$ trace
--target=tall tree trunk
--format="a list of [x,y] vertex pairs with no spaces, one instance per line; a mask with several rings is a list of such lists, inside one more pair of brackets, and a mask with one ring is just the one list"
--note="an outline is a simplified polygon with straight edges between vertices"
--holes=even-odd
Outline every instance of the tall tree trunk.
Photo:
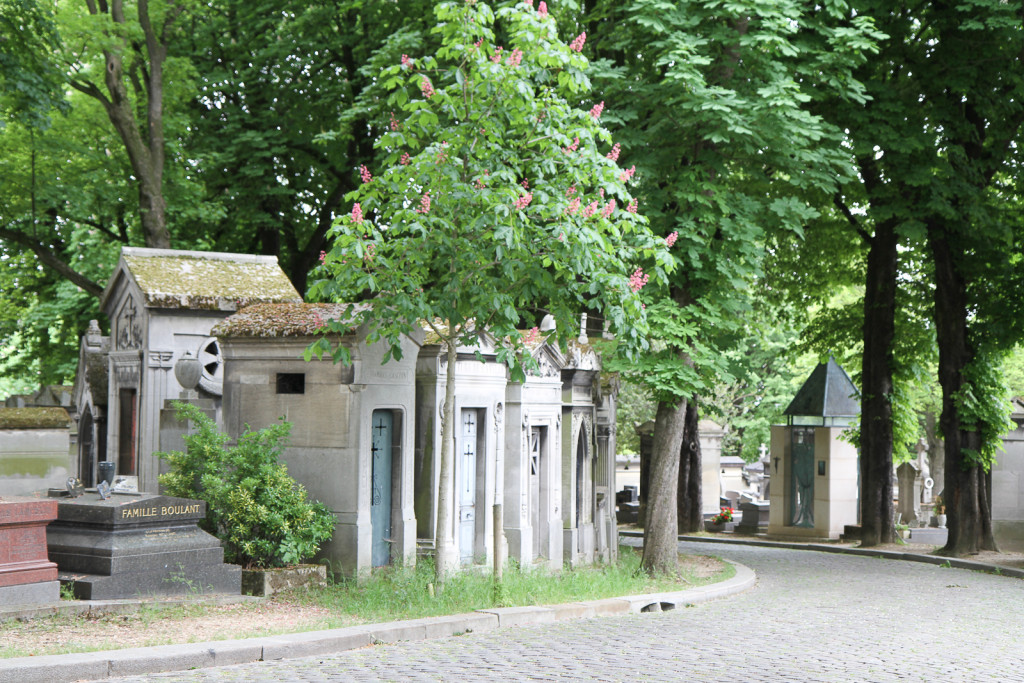
[[181,9],[172,2],[168,5],[160,32],[151,23],[148,0],[139,0],[137,7],[138,19],[145,41],[146,64],[144,92],[136,92],[137,97],[145,97],[146,126],[140,126],[136,118],[136,106],[129,97],[124,71],[124,53],[131,48],[124,36],[128,31],[122,0],[112,0],[110,5],[87,0],[88,11],[93,15],[109,13],[112,22],[121,28],[109,32],[110,44],[103,51],[105,63],[104,76],[106,94],[95,84],[87,80],[71,79],[70,86],[100,101],[124,146],[138,186],[140,220],[147,247],[168,248],[172,245],[166,223],[166,204],[161,190],[165,160],[165,141],[163,127],[163,66],[167,56],[166,33]]
[[964,450],[980,451],[980,432],[963,429],[957,404],[957,397],[964,384],[963,371],[974,358],[974,351],[968,339],[968,310],[966,282],[956,265],[951,247],[941,227],[929,225],[929,240],[935,266],[935,317],[939,356],[939,379],[943,394],[940,426],[945,439],[944,500],[948,517],[948,542],[939,552],[944,555],[961,556],[976,553],[980,550],[997,550],[992,531],[989,481],[983,469],[965,459]]
[[642,567],[648,574],[665,573],[675,573],[678,568],[678,527],[676,503],[680,463],[680,453],[683,442],[687,404],[686,399],[681,399],[674,403],[659,402],[655,419],[654,440],[651,455],[647,465],[648,470],[644,538]]
[[451,557],[453,541],[452,536],[451,510],[454,486],[453,476],[455,379],[457,355],[457,340],[452,338],[444,341],[446,352],[446,383],[442,422],[440,463],[435,532],[435,576],[436,590],[439,595],[443,592],[447,573],[453,562]]
[[702,508],[702,461],[699,437],[699,410],[696,395],[687,402],[684,425],[684,433],[680,456],[680,473],[677,494],[678,533],[691,533],[703,531],[704,527]]
[[860,434],[861,546],[871,546],[895,541],[894,511],[892,502],[893,450],[892,404],[893,382],[893,341],[895,334],[895,296],[898,258],[895,221],[888,220],[877,223],[868,254],[864,310],[864,349],[862,359],[862,405]]

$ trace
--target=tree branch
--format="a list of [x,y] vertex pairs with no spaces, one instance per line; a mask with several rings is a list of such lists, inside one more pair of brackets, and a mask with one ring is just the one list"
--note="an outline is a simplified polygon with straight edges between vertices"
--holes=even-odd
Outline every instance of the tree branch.
[[33,239],[24,233],[4,227],[0,227],[0,240],[5,240],[23,246],[34,254],[41,264],[53,270],[61,276],[91,294],[98,297],[102,294],[104,288],[73,269],[61,260],[41,242]]
[[872,237],[856,218],[843,201],[841,195],[837,193],[833,196],[833,203],[839,210],[853,228],[866,244],[870,245]]

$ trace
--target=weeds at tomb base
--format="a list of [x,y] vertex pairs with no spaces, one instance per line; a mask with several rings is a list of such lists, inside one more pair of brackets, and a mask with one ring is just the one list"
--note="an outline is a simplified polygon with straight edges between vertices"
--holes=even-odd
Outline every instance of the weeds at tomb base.
[[273,635],[283,633],[338,628],[363,624],[467,612],[487,607],[551,604],[689,588],[728,579],[736,573],[732,566],[712,557],[680,555],[681,579],[649,578],[637,572],[641,556],[632,548],[620,547],[620,561],[615,565],[599,565],[554,573],[538,568],[522,568],[510,565],[505,569],[501,602],[495,603],[493,580],[488,572],[464,571],[450,577],[443,595],[430,599],[426,586],[434,580],[433,567],[423,560],[416,568],[396,567],[379,570],[359,580],[340,580],[324,588],[305,588],[277,594],[269,598],[224,605],[205,603],[163,603],[157,598],[133,612],[95,616],[58,616],[0,623],[4,636],[0,649],[0,657],[36,656]]

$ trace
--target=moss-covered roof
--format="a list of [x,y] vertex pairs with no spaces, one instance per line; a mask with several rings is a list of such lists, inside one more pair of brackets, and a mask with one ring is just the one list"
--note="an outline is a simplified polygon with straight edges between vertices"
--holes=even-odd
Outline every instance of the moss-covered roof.
[[[346,320],[347,304],[301,303],[264,303],[249,306],[223,320],[214,327],[210,334],[219,337],[277,337],[308,336],[317,334],[328,320]],[[354,332],[359,323],[349,320],[343,333]]]
[[71,420],[66,410],[60,407],[42,407],[40,408],[0,408],[0,429],[16,430],[70,428]]
[[278,264],[276,257],[134,248],[123,248],[122,255],[129,271],[143,292],[147,307],[219,310],[232,310],[256,303],[267,302],[301,302],[301,297]]

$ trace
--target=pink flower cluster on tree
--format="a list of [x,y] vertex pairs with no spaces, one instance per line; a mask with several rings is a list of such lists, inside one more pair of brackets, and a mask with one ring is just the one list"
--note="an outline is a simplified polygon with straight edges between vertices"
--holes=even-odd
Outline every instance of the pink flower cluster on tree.
[[514,48],[507,60],[507,65],[513,67],[519,66],[521,63],[523,55],[522,51],[518,48]]
[[521,210],[527,207],[532,201],[533,197],[532,193],[528,192],[526,194],[518,198],[515,203],[515,207],[517,210]]
[[599,104],[595,104],[589,112],[590,116],[596,120],[599,119],[603,111],[605,104],[603,100]]
[[631,276],[629,280],[629,288],[635,293],[644,287],[649,282],[649,275],[643,273],[642,268],[638,267]]
[[360,203],[356,202],[358,203],[354,203],[351,213],[351,220],[356,224],[361,224],[364,219]]
[[368,183],[372,181],[372,175],[368,169],[365,165],[361,165],[359,169],[360,176],[363,183]]
[[581,32],[569,45],[570,49],[576,52],[581,52],[584,46],[586,39],[586,32]]
[[424,77],[420,84],[420,88],[424,97],[429,99],[431,97],[435,94],[432,84],[428,78]]
[[422,214],[426,214],[430,211],[431,205],[431,200],[430,196],[429,191],[422,195],[420,202],[420,207],[416,211]]
[[613,161],[617,161],[620,155],[621,150],[621,146],[619,143],[615,143],[611,151],[606,155],[609,159]]
[[670,248],[674,245],[678,238],[678,231],[674,231],[665,238],[665,242],[666,246]]

